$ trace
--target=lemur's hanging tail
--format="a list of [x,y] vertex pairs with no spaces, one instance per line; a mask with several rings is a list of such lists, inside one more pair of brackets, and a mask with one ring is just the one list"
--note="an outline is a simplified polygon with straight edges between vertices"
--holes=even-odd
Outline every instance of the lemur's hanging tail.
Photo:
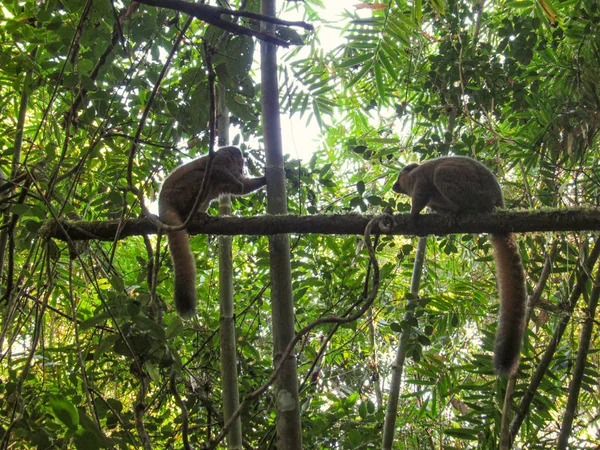
[[525,319],[527,295],[525,285],[524,269],[515,239],[512,234],[493,234],[491,237],[499,291],[500,305],[494,352],[494,370],[499,375],[509,375],[515,372],[518,366],[525,327]]
[[[184,319],[190,319],[195,315],[197,298],[196,295],[196,270],[194,257],[191,251],[188,234],[185,229],[166,232],[174,269],[174,297],[176,309],[180,317]],[[177,226],[183,223],[176,211],[169,210],[161,212],[161,219],[170,225]]]

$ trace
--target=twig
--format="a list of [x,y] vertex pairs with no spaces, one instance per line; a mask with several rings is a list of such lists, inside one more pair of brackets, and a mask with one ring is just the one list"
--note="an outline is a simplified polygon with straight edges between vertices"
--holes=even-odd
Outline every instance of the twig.
[[68,274],[69,298],[71,309],[75,341],[77,352],[77,359],[81,373],[82,386],[90,414],[93,418],[96,426],[101,427],[99,420],[97,411],[94,404],[89,387],[89,380],[83,356],[83,352],[81,344],[79,325],[77,318],[77,310],[73,285],[73,259],[69,257],[69,270]]
[[170,376],[170,389],[181,412],[182,430],[183,448],[186,450],[190,450],[191,448],[189,441],[189,414],[186,406],[178,392],[176,384],[176,376],[177,372],[173,370]]
[[[339,328],[340,324],[336,323],[334,326],[322,341],[321,346],[311,366],[307,372],[303,382],[298,390],[302,391],[309,379],[313,377],[313,373],[318,363],[321,359],[327,348],[330,340]],[[367,270],[363,286],[362,297],[367,298],[369,294],[369,281],[371,277],[371,271],[372,265],[368,264]],[[352,305],[347,311],[342,314],[342,317],[345,317],[351,313],[355,305]],[[374,248],[377,248],[379,240],[379,234],[375,238]]]
[[163,226],[169,230],[175,231],[177,230],[187,228],[190,222],[194,219],[205,196],[210,178],[215,153],[214,148],[215,145],[216,109],[215,84],[216,76],[212,63],[212,53],[205,42],[205,62],[208,68],[209,72],[208,80],[209,84],[209,146],[208,161],[206,165],[201,183],[193,205],[186,218],[181,225],[173,226]]
[[152,450],[152,446],[151,439],[145,427],[144,420],[146,409],[145,399],[147,391],[147,376],[142,372],[138,374],[140,384],[134,407],[134,418],[137,431],[144,450]]
[[192,22],[190,17],[185,23],[177,37],[173,46],[161,71],[145,106],[136,131],[129,153],[127,171],[127,177],[128,189],[137,195],[140,205],[145,216],[158,227],[163,227],[163,224],[152,215],[146,208],[143,193],[133,185],[133,165],[139,141],[149,113],[152,107],[153,101],[157,94],[161,84],[185,34]]
[[[91,81],[95,82],[101,70],[104,66],[109,56],[111,55],[119,41],[123,42],[123,37],[122,24],[125,20],[129,20],[139,7],[139,2],[132,1],[129,6],[123,9],[119,15],[115,9],[113,1],[111,4],[115,18],[111,40],[102,54],[92,69],[89,75]],[[88,92],[87,88],[81,86],[73,102],[69,111],[66,116],[74,120],[76,113]],[[70,121],[66,127],[70,126]]]

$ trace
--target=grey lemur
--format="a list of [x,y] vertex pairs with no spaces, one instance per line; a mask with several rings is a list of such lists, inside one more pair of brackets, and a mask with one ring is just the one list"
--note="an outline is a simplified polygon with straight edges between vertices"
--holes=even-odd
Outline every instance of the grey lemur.
[[[174,226],[183,224],[193,207],[205,174],[205,169],[209,161],[208,155],[177,167],[164,181],[159,196],[159,217],[164,223]],[[213,200],[223,195],[245,195],[258,189],[266,184],[266,177],[248,178],[244,176],[244,158],[238,147],[222,147],[215,152],[209,179],[198,211],[205,212]],[[174,268],[174,290],[175,304],[178,314],[183,318],[190,318],[196,313],[196,276],[195,261],[190,246],[187,231],[183,230],[166,232]]]
[[[396,192],[412,197],[411,215],[415,221],[420,213],[427,205],[436,212],[449,213],[489,213],[496,207],[504,208],[504,201],[501,189],[494,174],[482,164],[468,157],[451,156],[429,160],[421,164],[412,163],[402,169],[392,189]],[[524,270],[516,242],[512,234],[491,234],[491,240],[495,262],[500,300],[500,306],[494,353],[494,369],[498,375],[508,375],[517,371],[525,325],[526,294]]]

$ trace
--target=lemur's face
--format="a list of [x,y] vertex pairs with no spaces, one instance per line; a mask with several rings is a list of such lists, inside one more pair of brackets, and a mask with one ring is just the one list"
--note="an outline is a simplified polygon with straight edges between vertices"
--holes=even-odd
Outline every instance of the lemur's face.
[[244,159],[242,154],[240,150],[236,147],[230,146],[232,147],[225,147],[218,150],[215,157],[222,161],[221,164],[229,169],[233,173],[237,175],[242,179],[244,172]]
[[394,192],[407,195],[408,193],[405,188],[407,181],[408,174],[413,170],[419,166],[419,165],[415,163],[411,163],[403,168],[400,172],[397,179],[392,188]]

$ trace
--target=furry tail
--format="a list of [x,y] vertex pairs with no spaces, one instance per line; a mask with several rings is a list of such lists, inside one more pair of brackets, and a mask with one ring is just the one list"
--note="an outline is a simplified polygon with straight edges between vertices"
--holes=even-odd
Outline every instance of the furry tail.
[[[167,232],[168,242],[174,268],[174,297],[176,309],[180,317],[184,319],[190,319],[196,314],[196,274],[195,261],[190,247],[188,235],[184,229],[179,231]],[[181,225],[182,221],[176,212],[172,211],[166,211],[161,214],[161,220],[170,225]]]
[[493,246],[500,300],[500,306],[494,353],[494,369],[497,374],[507,376],[517,371],[523,337],[525,329],[526,294],[524,270],[516,242],[513,234],[495,234],[490,237]]

